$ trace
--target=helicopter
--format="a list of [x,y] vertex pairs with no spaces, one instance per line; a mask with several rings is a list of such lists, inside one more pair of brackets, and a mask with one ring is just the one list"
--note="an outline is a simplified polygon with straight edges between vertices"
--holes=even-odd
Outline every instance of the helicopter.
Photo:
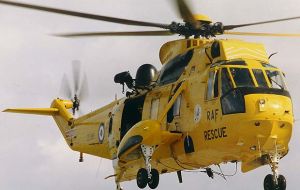
[[279,36],[300,36],[299,34],[245,33],[228,31],[240,27],[297,19],[298,17],[238,25],[224,25],[220,23],[214,23],[205,15],[193,15],[185,2],[178,0],[177,3],[183,19],[186,23],[157,24],[102,16],[7,1],[0,1],[1,4],[10,5],[56,13],[131,25],[158,27],[164,29],[160,31],[85,33],[77,33],[59,34],[58,36],[67,37],[141,35],[167,35],[180,34],[184,39],[168,42],[161,47],[160,54],[160,59],[163,66],[159,73],[152,65],[141,65],[134,80],[129,72],[121,72],[114,77],[114,82],[127,86],[130,90],[126,92],[126,98],[115,101],[102,108],[83,116],[76,118],[69,113],[68,109],[79,110],[79,105],[74,94],[74,101],[59,99],[55,99],[52,103],[51,108],[28,109],[6,109],[7,112],[27,113],[53,116],[71,149],[80,152],[80,160],[84,153],[94,155],[112,160],[115,171],[115,178],[117,189],[121,189],[120,182],[136,179],[138,187],[143,188],[147,186],[154,189],[159,185],[159,174],[176,172],[181,183],[181,171],[185,169],[207,168],[207,174],[212,175],[208,166],[225,162],[242,162],[242,172],[247,172],[264,165],[271,165],[272,174],[267,175],[264,181],[264,189],[286,189],[286,182],[284,176],[278,174],[279,160],[288,153],[288,144],[291,136],[293,124],[293,116],[292,103],[284,79],[282,71],[269,63],[269,58],[262,44],[252,43],[236,40],[222,40],[214,39],[215,36],[225,34]]

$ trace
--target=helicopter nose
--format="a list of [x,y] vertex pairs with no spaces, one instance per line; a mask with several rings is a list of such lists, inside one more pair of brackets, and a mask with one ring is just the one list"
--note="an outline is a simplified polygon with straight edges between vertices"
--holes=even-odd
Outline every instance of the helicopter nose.
[[281,101],[282,98],[276,98],[272,97],[274,98],[259,98],[256,102],[255,104],[257,105],[257,112],[261,113],[265,112],[269,112],[270,114],[274,116],[278,116],[280,120],[280,117],[285,115],[286,114],[290,114],[291,112],[291,110],[290,103],[285,101]]
[[291,119],[292,116],[293,118],[292,109],[292,103],[290,98],[285,96],[275,95],[265,94],[267,95],[261,94],[254,94],[250,95],[246,95],[245,97],[246,109],[247,114],[251,115],[256,118],[259,118],[269,120],[269,119],[280,120]]
[[291,137],[293,122],[294,121],[292,109],[292,103],[290,97],[278,95],[266,94],[253,94],[249,95],[246,95],[245,98],[246,114],[249,119],[243,127],[243,131],[240,139],[237,145],[247,144],[248,151],[254,151],[267,152],[275,150],[275,145],[282,148],[284,153],[288,150],[288,143]]

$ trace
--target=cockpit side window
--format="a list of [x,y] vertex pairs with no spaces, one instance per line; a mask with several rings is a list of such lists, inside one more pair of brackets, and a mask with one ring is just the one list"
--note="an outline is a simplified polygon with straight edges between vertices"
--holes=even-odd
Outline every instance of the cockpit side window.
[[228,92],[229,90],[233,88],[233,85],[230,79],[229,74],[227,70],[227,68],[223,68],[221,72],[221,76],[222,88],[222,94],[224,94]]
[[286,87],[284,83],[283,79],[279,71],[273,70],[266,70],[266,73],[270,82],[272,88],[279,89],[286,89]]
[[218,80],[219,72],[220,71],[216,71],[216,73],[213,69],[213,71],[210,71],[209,74],[207,90],[207,94],[206,99],[209,100],[210,100],[219,96],[219,89],[218,84],[219,78]]
[[233,78],[237,87],[254,87],[254,83],[250,74],[249,70],[246,68],[230,68],[230,71]]
[[276,67],[270,64],[265,63],[261,63],[263,67],[268,68],[278,69]]
[[254,69],[252,70],[257,82],[259,88],[260,87],[268,88],[268,85],[263,73],[263,71],[259,69]]

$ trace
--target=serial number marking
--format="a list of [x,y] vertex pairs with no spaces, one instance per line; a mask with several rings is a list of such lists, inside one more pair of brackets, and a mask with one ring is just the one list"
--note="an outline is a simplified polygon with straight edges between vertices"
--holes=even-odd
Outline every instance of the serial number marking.
[[227,128],[225,127],[221,127],[223,128],[220,128],[209,130],[204,131],[204,138],[206,141],[211,140],[217,139],[220,138],[225,138],[227,137],[226,130]]

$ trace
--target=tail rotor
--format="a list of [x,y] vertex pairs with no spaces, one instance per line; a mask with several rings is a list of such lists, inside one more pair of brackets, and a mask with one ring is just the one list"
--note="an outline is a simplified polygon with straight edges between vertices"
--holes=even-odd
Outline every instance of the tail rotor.
[[64,74],[62,79],[61,90],[60,89],[61,95],[65,98],[70,99],[73,103],[72,111],[75,116],[76,112],[80,111],[81,101],[85,101],[89,95],[89,93],[88,82],[86,73],[85,73],[81,71],[81,63],[78,61],[73,61],[72,64],[72,68],[73,82],[72,80],[73,85],[71,85],[67,76],[67,74]]

